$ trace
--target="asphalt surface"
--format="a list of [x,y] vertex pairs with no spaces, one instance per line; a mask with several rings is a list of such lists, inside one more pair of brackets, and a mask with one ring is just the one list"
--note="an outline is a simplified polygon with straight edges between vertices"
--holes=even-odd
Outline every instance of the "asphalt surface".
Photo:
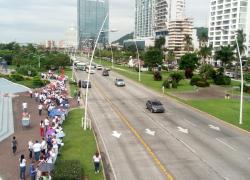
[[[108,163],[108,173],[110,173],[110,179],[125,180],[169,179],[188,180],[248,180],[250,179],[250,134],[226,124],[214,118],[180,103],[168,97],[163,96],[144,87],[111,71],[109,77],[103,77],[100,70],[91,76],[92,87],[89,91],[89,101],[88,105],[90,114],[95,131],[98,136],[99,143],[103,151],[104,156]],[[157,99],[161,101],[166,109],[166,113],[151,113],[145,108],[145,104],[148,99]],[[126,87],[116,87],[113,80],[117,77],[121,77],[125,79]],[[77,71],[77,77],[83,80],[87,79],[87,73],[82,71]]]

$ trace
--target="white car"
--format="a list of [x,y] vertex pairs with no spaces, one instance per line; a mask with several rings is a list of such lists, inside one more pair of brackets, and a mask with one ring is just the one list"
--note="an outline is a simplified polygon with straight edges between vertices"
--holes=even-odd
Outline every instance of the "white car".
[[[90,74],[95,74],[95,71],[92,67],[90,70]],[[89,68],[86,68],[86,72],[89,73]]]
[[102,70],[104,68],[100,65],[97,65],[96,68],[98,70]]
[[125,86],[125,83],[123,79],[117,79],[116,77],[115,81],[115,85],[119,87]]

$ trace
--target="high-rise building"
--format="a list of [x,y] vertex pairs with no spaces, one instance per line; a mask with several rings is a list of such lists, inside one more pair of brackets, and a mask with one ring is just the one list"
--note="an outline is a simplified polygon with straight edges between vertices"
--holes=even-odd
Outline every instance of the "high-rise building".
[[170,6],[169,5],[170,11],[169,9],[170,14],[169,12],[170,20],[173,21],[183,19],[185,18],[184,11],[185,13],[185,0],[169,0]]
[[248,0],[211,0],[210,6],[209,29],[209,44],[211,44],[215,49],[221,46],[223,46],[231,44],[235,42],[235,34],[237,30],[243,30],[243,31],[246,35],[246,42],[245,44],[247,48],[247,52],[249,56],[250,54],[250,1]]
[[153,27],[154,23],[154,1],[156,0],[135,0],[135,30],[134,37],[137,39],[148,37],[154,37]]
[[154,19],[154,27],[155,35],[158,36],[166,36],[167,34],[168,28],[168,24],[170,19],[169,8],[170,7],[169,0],[155,0],[155,4]]
[[[187,35],[193,39],[194,41],[193,34],[193,22],[191,19],[185,18],[187,19],[181,19],[173,21],[170,21],[169,26],[169,30],[168,45],[168,49],[172,50],[174,53],[177,61],[180,60],[181,56],[182,56],[189,51],[185,46],[186,46],[186,42],[184,40],[185,36]],[[194,45],[194,42],[193,43]]]
[[[78,0],[77,3],[77,33],[78,47],[82,47],[86,46],[86,42],[92,41],[96,40],[97,37],[103,22],[106,16],[109,11],[109,4],[108,0]],[[99,42],[104,43],[108,41],[109,35],[108,31],[109,29],[109,18],[107,18],[102,31],[103,31],[99,39]]]

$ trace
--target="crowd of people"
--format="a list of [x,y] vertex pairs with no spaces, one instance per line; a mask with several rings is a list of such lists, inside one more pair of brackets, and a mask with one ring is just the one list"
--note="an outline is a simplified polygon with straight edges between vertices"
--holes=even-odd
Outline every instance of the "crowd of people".
[[[27,144],[27,148],[29,156],[30,161],[29,170],[29,174],[32,180],[39,179],[50,179],[50,172],[52,169],[57,157],[59,153],[60,147],[64,145],[63,142],[63,137],[66,135],[63,131],[62,124],[66,117],[68,112],[69,106],[69,102],[67,98],[67,91],[64,77],[60,76],[56,76],[56,78],[52,80],[50,84],[38,91],[33,92],[29,91],[30,98],[34,98],[34,99],[38,104],[38,115],[41,116],[46,112],[46,118],[40,121],[41,122],[33,120],[34,123],[39,123],[39,132],[41,137],[41,141],[35,140],[36,141],[30,140]],[[20,173],[20,179],[25,179],[26,173],[26,160],[24,154],[22,154],[19,161]],[[32,118],[28,112],[28,105],[26,101],[22,103],[23,118],[26,117],[32,120]],[[13,153],[15,154],[17,146],[17,141],[15,137],[13,137],[12,144]],[[46,77],[51,77],[51,73],[44,75]]]

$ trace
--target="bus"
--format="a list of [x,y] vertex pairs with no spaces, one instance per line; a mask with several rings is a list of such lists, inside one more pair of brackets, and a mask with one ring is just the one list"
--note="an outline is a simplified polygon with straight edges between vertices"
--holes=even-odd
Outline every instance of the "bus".
[[80,63],[77,63],[75,67],[76,67],[77,70],[81,70],[84,71],[86,67],[86,63],[78,62]]

